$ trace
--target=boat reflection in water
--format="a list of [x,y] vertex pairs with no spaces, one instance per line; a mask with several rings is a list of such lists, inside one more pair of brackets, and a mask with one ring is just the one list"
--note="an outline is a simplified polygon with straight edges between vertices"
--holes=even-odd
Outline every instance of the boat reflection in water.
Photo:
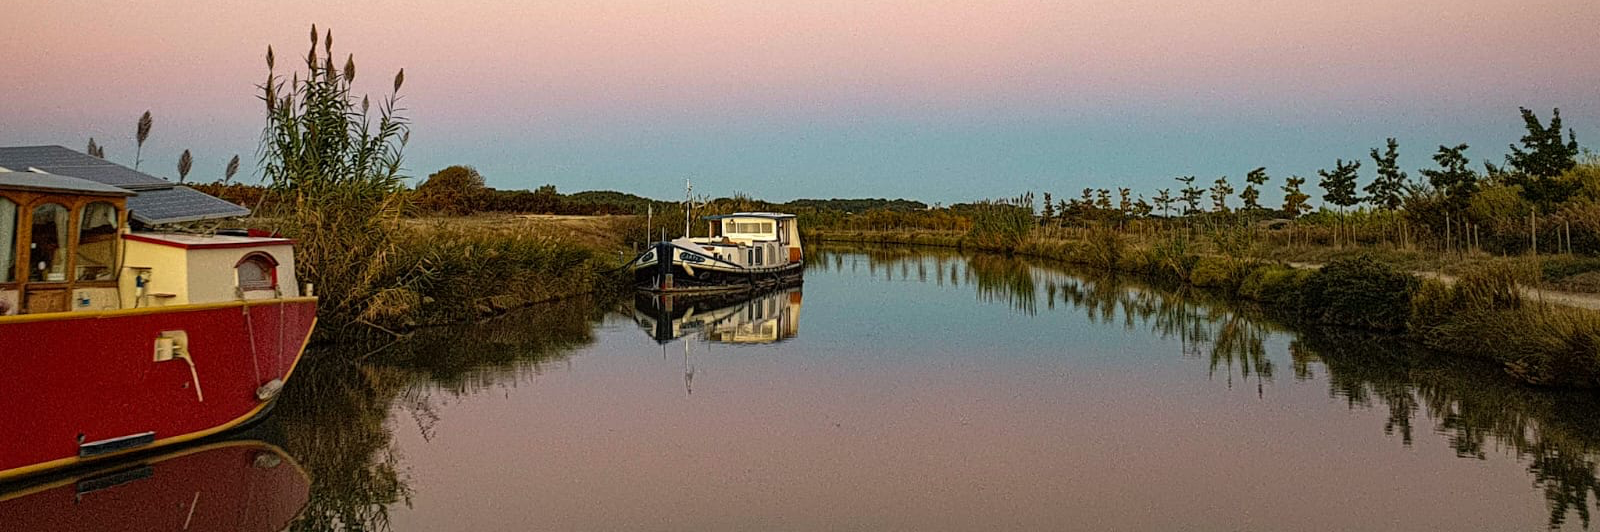
[[800,286],[770,291],[729,294],[683,295],[639,293],[635,296],[633,318],[661,344],[696,333],[706,341],[731,344],[762,344],[779,342],[797,336],[802,294]]
[[283,531],[298,517],[308,502],[310,479],[300,466],[279,448],[261,441],[227,441],[180,449],[167,454],[116,464],[82,474],[28,485],[0,486],[0,530],[55,531],[178,530],[201,531]]

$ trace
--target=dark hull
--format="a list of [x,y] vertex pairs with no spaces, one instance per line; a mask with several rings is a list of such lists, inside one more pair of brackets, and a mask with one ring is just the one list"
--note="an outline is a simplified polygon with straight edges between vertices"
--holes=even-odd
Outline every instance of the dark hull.
[[[640,290],[656,293],[686,293],[743,292],[775,288],[798,284],[802,281],[804,268],[803,263],[798,261],[766,268],[731,270],[727,268],[708,267],[704,264],[687,267],[679,260],[670,260],[664,263],[660,262],[634,270],[634,284]],[[670,258],[674,256],[667,247],[671,244],[658,244],[657,256]]]

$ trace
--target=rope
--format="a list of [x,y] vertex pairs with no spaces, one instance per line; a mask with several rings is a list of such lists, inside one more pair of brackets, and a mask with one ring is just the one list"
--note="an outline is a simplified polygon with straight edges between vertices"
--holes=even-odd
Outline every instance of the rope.
[[241,296],[241,303],[245,303],[241,306],[243,316],[246,323],[250,348],[252,365],[254,369],[255,382],[259,385],[262,383],[257,353],[253,322],[249,312],[249,305],[245,302]]
[[284,374],[283,361],[284,337],[285,333],[285,304],[282,300],[282,293],[281,288],[274,286],[275,295],[279,300],[278,304],[279,312],[278,326],[279,325],[277,349],[276,352],[277,374],[280,377]]

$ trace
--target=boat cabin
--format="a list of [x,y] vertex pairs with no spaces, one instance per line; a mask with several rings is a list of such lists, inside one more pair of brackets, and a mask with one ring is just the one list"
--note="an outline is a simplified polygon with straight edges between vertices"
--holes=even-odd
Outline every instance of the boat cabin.
[[[92,311],[297,296],[291,240],[261,236],[202,234],[165,230],[176,224],[249,214],[246,208],[62,147],[0,148],[0,316]],[[50,165],[92,178],[58,174],[40,167]]]
[[803,257],[796,218],[794,214],[753,212],[707,216],[709,239],[696,241],[716,258],[749,268],[759,268],[779,266],[800,262]]

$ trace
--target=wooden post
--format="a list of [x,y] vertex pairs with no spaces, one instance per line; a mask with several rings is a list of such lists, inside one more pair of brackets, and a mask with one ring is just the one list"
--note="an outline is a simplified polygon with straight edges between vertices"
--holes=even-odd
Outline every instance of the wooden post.
[[1536,224],[1536,213],[1530,212],[1530,237],[1532,254],[1536,256],[1538,254]]

